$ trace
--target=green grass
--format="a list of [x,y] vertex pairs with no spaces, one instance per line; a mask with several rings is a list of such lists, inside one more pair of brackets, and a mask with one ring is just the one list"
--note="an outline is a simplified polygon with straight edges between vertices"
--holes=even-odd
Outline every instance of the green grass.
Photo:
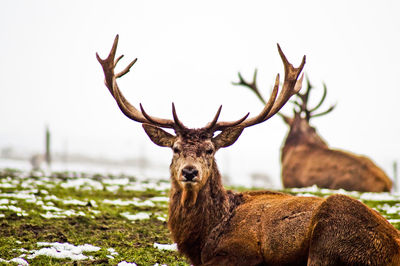
[[[55,173],[50,176],[44,176],[39,173],[26,173],[11,169],[2,169],[0,173],[0,218],[0,258],[7,261],[22,256],[31,265],[116,265],[121,261],[132,262],[141,265],[165,264],[170,265],[189,265],[187,260],[175,251],[160,250],[154,247],[154,243],[172,244],[165,220],[167,213],[167,202],[162,199],[168,196],[168,181],[140,182],[133,177],[102,175],[92,175],[77,173]],[[47,256],[39,256],[29,259],[35,250],[39,250],[44,247],[38,246],[38,242],[46,242],[53,243],[57,242],[78,245],[90,244],[101,249],[97,251],[82,253],[90,258],[84,260],[58,259]],[[396,222],[400,217],[399,212],[393,212],[393,208],[400,211],[400,197],[392,199],[386,197],[384,201],[366,198],[365,203],[381,212],[385,217],[395,222],[395,226],[400,230],[400,223]],[[311,194],[321,196],[326,196],[336,191],[332,191],[311,189],[304,191],[285,190],[292,194]],[[143,212],[149,214],[149,219],[139,220],[128,220],[124,214],[134,215]],[[82,178],[88,178],[86,184],[71,183]],[[352,193],[351,196],[358,198],[364,197],[359,193]],[[46,215],[58,215],[58,218],[45,218]],[[113,248],[116,253],[111,252],[108,248]],[[112,180],[118,181],[112,185]]]

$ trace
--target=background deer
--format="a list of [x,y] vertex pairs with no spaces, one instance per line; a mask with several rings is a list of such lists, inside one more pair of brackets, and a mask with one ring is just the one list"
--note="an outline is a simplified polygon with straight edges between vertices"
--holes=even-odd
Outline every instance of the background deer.
[[[305,63],[305,56],[299,68],[295,68],[288,62],[278,45],[278,50],[283,61],[285,69],[285,77],[281,92],[278,97],[279,79],[278,75],[270,98],[260,113],[256,117],[248,118],[248,114],[236,121],[228,122],[218,121],[221,106],[212,121],[204,127],[197,129],[187,128],[178,118],[174,105],[172,105],[173,120],[159,118],[148,115],[140,104],[140,111],[128,102],[118,88],[117,79],[126,74],[136,61],[132,61],[121,73],[114,73],[114,69],[121,56],[114,60],[118,41],[118,35],[108,57],[104,60],[97,56],[105,75],[105,83],[123,113],[131,119],[140,123],[151,140],[159,146],[172,148],[173,156],[170,167],[171,183],[168,226],[180,252],[186,255],[194,265],[302,265],[355,264],[395,265],[400,263],[400,233],[380,215],[363,204],[348,197],[338,195],[323,199],[315,197],[297,197],[275,192],[257,192],[235,193],[224,189],[214,155],[218,149],[232,145],[238,139],[244,128],[264,122],[273,116],[301,87],[302,78],[297,79]],[[176,134],[167,133],[162,128],[172,129]],[[221,132],[214,136],[217,131]]]
[[[320,100],[316,106],[311,108],[308,103],[310,92],[313,87],[307,78],[307,88],[305,94],[297,93],[297,99],[292,103],[295,105],[293,117],[289,117],[279,113],[279,114],[290,128],[287,136],[284,142],[281,153],[282,175],[283,186],[287,188],[300,187],[305,187],[315,185],[322,188],[377,192],[390,191],[392,187],[392,183],[389,177],[367,157],[358,155],[348,152],[329,148],[327,144],[317,133],[314,127],[310,126],[310,119],[324,115],[332,111],[335,106],[331,106],[325,111],[317,113],[326,98],[327,90],[326,85],[323,86],[323,94]],[[257,87],[256,82],[257,71],[255,71],[254,77],[252,83],[246,82],[239,73],[239,82],[233,84],[238,85],[242,85],[252,90],[263,103],[266,103]]]

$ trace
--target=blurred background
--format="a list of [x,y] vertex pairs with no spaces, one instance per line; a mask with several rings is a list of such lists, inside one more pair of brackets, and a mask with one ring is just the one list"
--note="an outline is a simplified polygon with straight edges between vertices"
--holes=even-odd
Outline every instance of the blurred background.
[[[103,83],[104,75],[95,57],[97,51],[103,59],[108,54],[116,34],[121,35],[117,52],[126,56],[119,64],[120,70],[133,59],[138,58],[130,73],[119,80],[120,87],[127,99],[137,107],[141,102],[149,113],[158,117],[171,118],[171,102],[175,103],[180,118],[188,127],[201,127],[211,120],[220,104],[224,105],[220,120],[235,120],[249,112],[255,116],[263,106],[248,89],[231,85],[239,71],[250,81],[254,70],[258,67],[258,85],[265,97],[269,95],[276,73],[283,75],[283,67],[275,44],[279,43],[290,62],[297,67],[304,55],[308,56],[305,71],[315,87],[322,88],[323,81],[328,87],[326,106],[337,103],[336,109],[329,115],[310,121],[330,146],[369,156],[393,179],[395,174],[394,165],[400,158],[400,133],[399,108],[400,88],[398,84],[400,53],[400,1],[336,1],[327,3],[320,1],[109,1],[51,1],[5,0],[0,2],[0,120],[0,167],[30,168],[32,157],[43,162],[46,146],[46,129],[50,138],[53,169],[63,170],[127,172],[145,176],[167,176],[172,151],[155,146],[148,138],[139,124],[130,120],[123,115]],[[280,149],[288,129],[278,115],[265,123],[247,129],[233,146],[219,151],[217,157],[220,169],[230,184],[250,186],[259,185],[280,188]],[[309,100],[317,102],[320,98],[321,89]],[[291,115],[292,106],[288,105],[282,111]]]

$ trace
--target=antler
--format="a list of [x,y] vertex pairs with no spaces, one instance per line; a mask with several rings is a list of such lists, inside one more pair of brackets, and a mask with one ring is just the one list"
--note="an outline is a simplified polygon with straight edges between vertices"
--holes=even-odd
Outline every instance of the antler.
[[[117,79],[128,73],[137,59],[134,60],[120,72],[115,75],[115,67],[123,55],[115,59],[119,36],[117,34],[110,52],[106,59],[101,59],[96,52],[97,59],[102,66],[105,77],[105,84],[121,110],[128,118],[141,123],[147,123],[156,125],[160,127],[171,128],[178,132],[187,129],[177,116],[174,104],[172,103],[173,120],[154,117],[147,114],[140,103],[140,111],[128,102],[120,90],[117,83]],[[220,106],[213,120],[204,127],[203,129],[211,133],[230,127],[239,125],[245,127],[251,126],[265,121],[274,115],[287,101],[291,96],[300,90],[303,76],[298,80],[297,79],[305,63],[305,55],[299,68],[294,68],[288,61],[282,51],[278,44],[278,50],[284,64],[285,70],[285,78],[282,90],[277,99],[279,84],[279,74],[277,75],[274,88],[269,100],[260,114],[255,117],[248,119],[249,113],[240,119],[230,122],[218,121],[222,106]],[[245,83],[243,79],[239,74],[242,83]],[[256,79],[256,71],[253,79]],[[254,86],[256,89],[255,81]]]
[[301,103],[297,102],[299,101],[294,101],[294,105],[295,104],[300,107],[300,111],[295,113],[304,113],[305,117],[305,118],[308,122],[311,118],[313,118],[327,114],[333,110],[336,106],[336,104],[332,105],[325,111],[315,114],[314,112],[320,108],[324,101],[326,97],[327,93],[327,88],[325,83],[323,83],[323,94],[320,100],[316,106],[312,108],[308,108],[308,102],[310,91],[314,88],[310,82],[308,78],[307,79],[307,87],[306,92],[302,94],[298,92],[297,96],[301,101]]
[[128,102],[120,90],[117,83],[117,78],[121,77],[130,71],[130,69],[137,60],[135,59],[122,71],[116,74],[115,73],[115,68],[120,59],[124,56],[122,55],[115,60],[116,51],[118,43],[119,36],[116,34],[113,45],[109,54],[106,59],[101,59],[97,52],[96,55],[97,59],[101,65],[103,69],[105,77],[105,84],[116,101],[119,107],[124,114],[129,118],[135,121],[142,123],[147,123],[154,124],[161,127],[168,128],[172,128],[176,130],[182,129],[183,125],[179,120],[176,114],[174,106],[173,105],[173,109],[174,121],[167,119],[159,118],[151,116],[144,112],[142,105],[140,104],[141,111],[138,110],[132,105]]
[[[284,82],[280,93],[277,99],[276,98],[278,92],[279,84],[279,74],[277,74],[274,87],[270,97],[264,108],[258,116],[250,118],[241,123],[241,126],[248,127],[266,121],[278,112],[289,99],[292,96],[300,91],[302,85],[303,75],[298,79],[299,76],[305,64],[306,57],[304,56],[301,63],[299,67],[295,68],[292,64],[290,64],[280,47],[278,43],[277,45],[279,53],[284,65],[285,73]],[[237,85],[241,85],[247,87],[253,91],[260,99],[264,104],[265,102],[258,89],[256,83],[256,79],[257,71],[256,69],[251,83],[245,81],[239,72],[239,82],[232,84]]]
[[[120,56],[115,60],[116,51],[118,43],[119,37],[120,36],[116,35],[111,51],[106,59],[101,59],[97,52],[96,55],[97,59],[102,66],[105,77],[105,84],[112,96],[113,96],[122,112],[129,118],[137,122],[153,124],[161,127],[174,129],[176,131],[180,131],[187,129],[177,116],[174,104],[172,102],[172,108],[173,120],[154,117],[147,114],[140,103],[140,111],[128,102],[120,90],[117,83],[117,79],[128,73],[133,65],[138,60],[135,59],[119,73],[115,74],[115,67],[123,55]],[[239,124],[247,118],[248,114],[239,120],[231,122],[217,122],[221,110],[221,106],[214,118],[205,128],[207,130],[220,130],[227,127],[231,127]]]

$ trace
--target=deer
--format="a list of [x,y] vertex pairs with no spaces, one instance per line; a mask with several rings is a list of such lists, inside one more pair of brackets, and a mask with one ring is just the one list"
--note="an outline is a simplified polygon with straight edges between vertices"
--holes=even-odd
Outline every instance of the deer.
[[[336,189],[344,189],[349,191],[372,192],[389,192],[392,187],[392,181],[381,168],[376,165],[373,161],[365,156],[359,155],[346,151],[330,148],[324,139],[319,135],[314,127],[310,125],[310,119],[323,116],[329,113],[334,109],[336,105],[332,105],[324,111],[319,110],[326,98],[327,92],[327,86],[323,83],[323,91],[320,101],[312,108],[308,101],[310,97],[310,91],[314,88],[307,77],[307,87],[305,93],[296,93],[296,99],[293,103],[293,117],[286,116],[280,112],[278,114],[289,127],[289,131],[281,149],[281,167],[282,183],[285,188],[307,187],[315,185],[321,188]],[[239,82],[233,83],[235,85],[240,85],[248,88],[254,93],[263,104],[265,101],[256,84],[257,70],[255,70],[252,83],[245,80],[239,72]]]
[[154,144],[171,149],[173,154],[170,166],[170,176],[171,188],[169,194],[168,220],[167,224],[173,241],[177,243],[178,251],[187,257],[192,265],[372,265],[400,265],[400,233],[376,211],[356,200],[344,195],[333,195],[327,198],[309,197],[301,197],[273,191],[234,192],[224,188],[215,158],[215,153],[221,148],[228,147],[235,143],[245,128],[262,123],[274,116],[289,99],[301,89],[303,76],[299,77],[305,63],[305,55],[299,67],[295,68],[288,60],[278,44],[278,51],[283,62],[285,72],[283,85],[278,95],[280,85],[278,73],[270,98],[258,115],[250,117],[248,113],[236,121],[218,121],[222,104],[213,119],[201,128],[187,128],[179,119],[174,105],[172,102],[172,119],[159,118],[148,114],[140,103],[137,109],[125,98],[118,86],[117,79],[128,73],[137,59],[128,64],[122,71],[116,73],[115,68],[122,56],[115,58],[119,36],[117,35],[108,56],[104,60],[96,53],[97,59],[101,65],[105,76],[105,84],[120,109],[128,118],[141,124],[145,132]]

